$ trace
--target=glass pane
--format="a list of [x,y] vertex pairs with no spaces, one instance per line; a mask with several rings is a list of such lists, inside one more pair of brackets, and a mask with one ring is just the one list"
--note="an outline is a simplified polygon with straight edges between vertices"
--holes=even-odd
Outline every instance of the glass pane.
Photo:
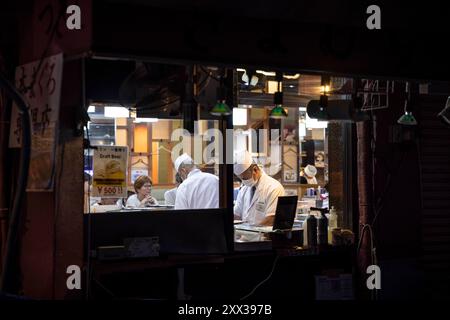
[[114,145],[115,139],[115,132],[114,119],[108,119],[93,119],[89,124],[89,138],[92,145]]

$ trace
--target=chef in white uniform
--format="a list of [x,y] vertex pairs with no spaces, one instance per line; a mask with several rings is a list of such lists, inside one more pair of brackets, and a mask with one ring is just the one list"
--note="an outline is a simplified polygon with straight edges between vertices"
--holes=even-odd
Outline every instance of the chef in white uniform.
[[218,177],[212,174],[201,172],[196,166],[192,158],[185,153],[175,160],[174,166],[183,181],[179,186],[177,190],[175,202],[175,209],[194,209],[219,208],[219,181]]
[[308,164],[304,169],[303,172],[308,184],[318,184],[316,177],[315,177],[317,173],[317,170],[315,166],[311,165]]
[[284,188],[279,182],[266,174],[254,163],[250,154],[248,151],[242,151],[235,154],[234,173],[241,179],[244,186],[239,191],[234,208],[234,213],[235,219],[241,220],[252,225],[265,225],[269,226],[273,225],[274,218],[276,210],[278,197],[284,195]]

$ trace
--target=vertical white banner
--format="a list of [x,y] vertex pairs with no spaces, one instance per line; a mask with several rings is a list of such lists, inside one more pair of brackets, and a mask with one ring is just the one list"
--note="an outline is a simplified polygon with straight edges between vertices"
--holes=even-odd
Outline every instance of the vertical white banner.
[[[44,58],[39,68],[40,61],[36,61],[17,67],[15,77],[16,86],[23,95],[28,104],[32,128],[32,138],[30,167],[27,191],[52,191],[54,182],[55,156],[60,103],[63,62],[63,53]],[[9,143],[10,148],[21,148],[21,135],[22,129],[21,116],[16,105],[14,103],[11,116],[11,125]],[[35,79],[33,84],[33,75],[37,72]]]

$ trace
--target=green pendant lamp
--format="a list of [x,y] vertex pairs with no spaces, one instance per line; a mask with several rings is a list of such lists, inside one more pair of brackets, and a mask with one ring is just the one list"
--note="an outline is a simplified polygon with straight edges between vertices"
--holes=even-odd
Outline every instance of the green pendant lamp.
[[271,111],[269,117],[273,119],[280,119],[287,118],[288,114],[287,109],[283,107],[283,93],[281,90],[282,73],[277,72],[276,77],[278,84],[278,91],[274,93],[274,107]]
[[410,101],[409,82],[407,82],[406,85],[406,92],[407,96],[405,100],[404,110],[404,114],[397,120],[397,123],[402,125],[413,126],[418,124],[417,121],[413,115],[409,105]]
[[283,93],[281,92],[275,92],[274,97],[274,101],[275,107],[271,110],[270,114],[270,118],[275,119],[280,119],[287,118],[288,116],[287,110],[282,106]]
[[412,112],[405,111],[405,113],[398,119],[397,123],[401,124],[402,125],[417,125],[417,121],[413,115]]
[[220,80],[220,84],[218,88],[217,89],[217,102],[213,108],[211,109],[210,114],[216,116],[227,116],[231,114],[231,110],[227,104],[226,105],[226,101],[227,93],[226,88],[223,82],[223,77],[221,77]]
[[214,107],[211,109],[210,114],[214,115],[215,116],[226,116],[231,114],[231,111],[229,107],[226,103],[225,100],[218,100]]

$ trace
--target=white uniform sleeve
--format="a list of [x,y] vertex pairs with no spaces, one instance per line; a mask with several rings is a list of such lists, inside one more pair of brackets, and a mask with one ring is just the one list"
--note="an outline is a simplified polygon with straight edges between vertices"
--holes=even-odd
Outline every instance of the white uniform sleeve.
[[279,195],[280,196],[284,196],[284,188],[280,185],[279,187],[275,188],[270,192],[269,193],[267,197],[266,216],[271,216],[275,215],[276,211],[277,203]]
[[175,202],[175,206],[174,209],[189,209],[189,206],[185,188],[186,187],[182,184],[178,187],[177,194]]
[[174,205],[175,203],[177,189],[172,189],[167,191],[166,191],[164,195],[165,200],[165,204],[168,205]]
[[234,207],[234,215],[239,216],[242,220],[243,210],[243,205],[244,195],[243,188],[241,188],[238,193],[238,194]]
[[127,207],[135,208],[139,207],[140,203],[136,196],[137,195],[132,195],[127,199],[126,206]]

